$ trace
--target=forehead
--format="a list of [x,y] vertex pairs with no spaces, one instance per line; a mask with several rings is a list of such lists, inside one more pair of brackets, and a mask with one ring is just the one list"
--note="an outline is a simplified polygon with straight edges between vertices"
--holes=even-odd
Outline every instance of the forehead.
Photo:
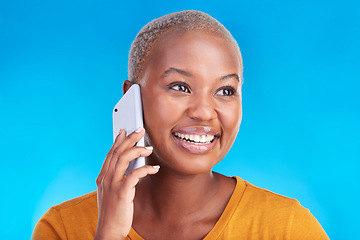
[[152,52],[161,50],[161,48],[166,47],[168,42],[174,44],[178,43],[181,44],[184,39],[188,40],[193,39],[191,40],[198,39],[202,39],[206,38],[210,40],[215,39],[222,41],[222,43],[227,45],[232,48],[235,52],[239,54],[241,59],[241,54],[236,42],[235,43],[231,36],[227,36],[226,34],[210,28],[196,29],[189,29],[185,26],[179,26],[175,26],[171,27],[167,30],[160,34],[154,42],[152,47],[151,47],[149,55],[153,54]]
[[211,68],[228,68],[242,70],[242,61],[240,51],[236,44],[229,39],[218,33],[213,31],[199,30],[193,30],[185,32],[181,30],[176,29],[172,31],[168,31],[157,40],[148,56],[145,69],[150,67],[153,68],[173,67],[165,65],[175,65],[179,67],[191,68],[196,66],[198,68],[202,67]]

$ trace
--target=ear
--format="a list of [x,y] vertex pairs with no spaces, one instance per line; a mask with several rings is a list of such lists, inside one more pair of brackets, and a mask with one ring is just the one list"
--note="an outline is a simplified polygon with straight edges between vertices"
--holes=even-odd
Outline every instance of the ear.
[[123,83],[123,94],[125,94],[133,84],[133,82],[132,84],[129,80],[125,80]]

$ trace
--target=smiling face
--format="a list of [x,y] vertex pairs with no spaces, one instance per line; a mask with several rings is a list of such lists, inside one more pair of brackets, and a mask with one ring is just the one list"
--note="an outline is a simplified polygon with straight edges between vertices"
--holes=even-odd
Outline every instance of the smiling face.
[[147,132],[146,143],[154,147],[153,153],[147,160],[152,164],[160,164],[163,170],[168,169],[184,174],[197,174],[207,172],[225,156],[234,142],[240,126],[242,114],[241,101],[241,84],[242,72],[241,57],[237,48],[228,40],[217,34],[198,30],[181,33],[174,31],[170,31],[160,38],[152,50],[146,62],[144,72],[139,83],[141,87],[143,104],[144,119]]

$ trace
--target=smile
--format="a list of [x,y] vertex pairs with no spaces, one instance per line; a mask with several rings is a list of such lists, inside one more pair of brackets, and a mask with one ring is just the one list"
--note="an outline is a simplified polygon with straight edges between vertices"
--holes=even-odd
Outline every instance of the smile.
[[176,132],[175,131],[174,135],[176,138],[182,141],[199,145],[202,144],[208,144],[212,142],[214,140],[215,136],[213,135],[195,135],[183,134]]
[[180,147],[184,150],[190,153],[195,154],[204,154],[209,152],[213,150],[213,149],[217,144],[217,142],[220,137],[219,132],[213,128],[205,126],[197,126],[193,127],[187,127],[176,130],[172,132],[173,139],[179,147]]

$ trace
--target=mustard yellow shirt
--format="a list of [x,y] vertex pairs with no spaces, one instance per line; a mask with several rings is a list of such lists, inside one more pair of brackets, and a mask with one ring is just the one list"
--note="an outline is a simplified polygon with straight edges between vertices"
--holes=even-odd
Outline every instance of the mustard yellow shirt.
[[[245,181],[238,177],[235,177],[237,183],[234,191],[224,211],[212,230],[207,235],[203,240],[223,240],[227,239],[246,240],[273,240],[277,239],[286,240],[294,239],[305,240],[321,240],[329,239],[325,232],[317,220],[313,216],[308,209],[301,206],[297,200],[288,198],[257,187]],[[94,239],[97,222],[97,196],[96,191],[68,201],[51,208],[41,217],[34,230],[32,237],[33,240],[45,240],[59,239],[80,240]],[[143,240],[132,227],[126,239],[133,240]]]

